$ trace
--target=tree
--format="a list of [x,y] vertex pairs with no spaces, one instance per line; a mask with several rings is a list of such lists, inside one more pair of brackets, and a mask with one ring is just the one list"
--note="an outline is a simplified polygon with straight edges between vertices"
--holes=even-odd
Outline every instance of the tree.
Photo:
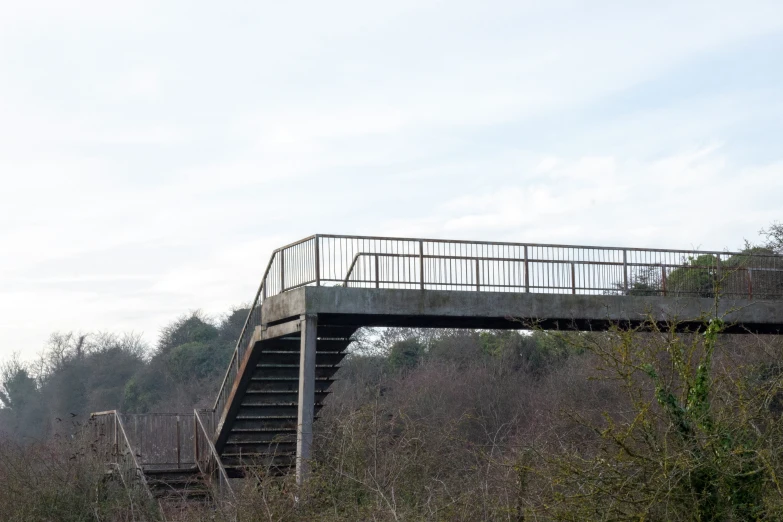
[[38,437],[42,434],[43,426],[42,403],[39,390],[34,378],[15,355],[12,359],[0,366],[0,401],[3,407],[0,412],[3,419],[3,423],[12,434],[19,438],[26,436]]
[[681,267],[673,269],[667,277],[667,294],[678,296],[714,297],[717,280],[717,258],[711,254],[703,254],[695,256],[688,256]]
[[777,222],[773,222],[768,228],[760,230],[760,234],[766,238],[766,241],[763,246],[777,254],[783,254],[783,223]]
[[676,324],[665,332],[657,330],[654,322],[644,326],[654,334],[640,334],[638,330],[616,330],[586,347],[597,360],[598,376],[622,390],[627,402],[605,407],[602,423],[587,417],[584,412],[572,412],[573,417],[590,430],[592,438],[579,447],[562,445],[553,458],[545,456],[546,466],[527,468],[544,477],[545,500],[539,508],[559,520],[613,519],[656,520],[761,520],[779,515],[783,506],[777,480],[782,470],[778,449],[783,441],[783,423],[778,415],[770,415],[769,397],[783,388],[783,377],[773,372],[759,379],[761,366],[741,366],[726,360],[716,365],[724,324],[718,317],[707,322],[702,335],[677,333]]
[[418,339],[410,338],[395,342],[389,350],[388,358],[388,362],[391,368],[395,370],[399,370],[410,369],[416,366],[425,354],[425,347]]

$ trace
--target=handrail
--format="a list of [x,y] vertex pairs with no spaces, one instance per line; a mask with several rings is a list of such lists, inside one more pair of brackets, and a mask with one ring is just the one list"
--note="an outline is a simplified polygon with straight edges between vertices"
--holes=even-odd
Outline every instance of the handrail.
[[[154,498],[145,477],[143,470],[136,457],[134,450],[129,441],[121,416],[117,410],[111,410],[90,414],[91,421],[101,417],[113,418],[114,424],[113,429],[114,439],[110,455],[115,457],[113,464],[117,465],[121,479],[126,488],[133,489],[131,484],[138,483],[143,491],[150,500],[154,500]],[[120,453],[120,444],[121,442],[124,450]],[[104,439],[99,434],[98,440]],[[120,462],[120,454],[124,462]]]
[[[235,501],[235,495],[222,462],[211,439],[211,434],[206,430],[198,410],[194,410],[195,438],[196,442],[195,447],[195,459],[200,472],[209,479],[217,494],[215,500],[222,505],[227,497]],[[212,481],[214,474],[217,474],[217,483],[213,485]]]
[[[327,239],[340,239],[373,240],[413,242],[465,244],[465,245],[476,244],[495,246],[537,247],[581,249],[597,249],[621,251],[659,252],[663,253],[675,251],[681,253],[716,255],[751,255],[743,252],[697,250],[648,248],[640,247],[629,247],[586,245],[575,245],[540,243],[505,242],[426,238],[395,237],[385,236],[365,236],[349,235],[317,234],[291,244],[295,245],[316,237]],[[276,250],[272,253],[285,248],[288,246]]]
[[[646,267],[656,266],[660,268],[683,269],[711,269],[715,266],[704,266],[684,264],[662,263],[653,264],[647,263],[625,263],[618,261],[551,260],[547,259],[530,259],[506,257],[458,256],[423,254],[408,254],[373,252],[359,252],[354,256],[341,285],[347,287],[357,263],[361,257],[376,257],[422,259],[456,260],[475,261],[486,261],[555,264],[568,264],[572,265]],[[756,267],[733,266],[729,268],[734,271],[783,272],[783,269]],[[742,254],[731,254],[725,253],[721,255],[744,255]],[[402,283],[413,283],[416,281],[407,281]]]
[[[238,370],[244,350],[247,348],[246,343],[250,340],[246,337],[250,330],[258,325],[251,324],[254,313],[258,307],[258,314],[260,314],[260,307],[266,296],[267,280],[271,269],[277,256],[286,250],[308,242],[315,239],[317,245],[319,235],[315,234],[275,249],[270,257],[264,272],[259,286],[236,344],[230,361],[217,395],[213,409],[218,419],[221,419],[227,405],[222,402],[228,399],[227,389],[234,384],[229,382],[233,368],[237,373],[234,377],[234,383],[238,376]],[[216,431],[222,427],[218,421],[215,426]],[[280,289],[285,292],[285,287]]]
[[[222,410],[219,403],[230,373],[232,365],[238,357],[238,353],[240,349],[240,345],[250,322],[253,310],[262,294],[266,280],[273,263],[275,256],[279,250],[287,247],[282,247],[274,250],[263,274],[262,279],[252,303],[251,307],[242,329],[236,343],[232,358],[221,385],[213,408],[217,415],[222,415]],[[308,240],[312,238],[307,238],[291,244],[295,245]]]

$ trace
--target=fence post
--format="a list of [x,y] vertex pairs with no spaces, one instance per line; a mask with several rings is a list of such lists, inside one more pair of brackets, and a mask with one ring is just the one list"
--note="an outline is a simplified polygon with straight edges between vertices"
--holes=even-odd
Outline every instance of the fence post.
[[419,241],[419,245],[420,273],[420,290],[424,290],[425,286],[424,281],[424,262],[423,245],[423,241]]
[[747,271],[748,289],[749,299],[752,300],[753,298],[753,290],[752,273],[752,269],[748,268]]
[[662,284],[663,296],[665,297],[667,294],[667,282],[666,269],[664,265],[662,263],[661,267],[662,275]]
[[576,279],[575,272],[575,265],[572,261],[572,263],[570,263],[571,267],[571,274],[572,290],[572,294],[575,295],[576,293],[576,284],[575,277]]
[[529,272],[528,251],[528,247],[526,244],[524,247],[524,278],[525,292],[529,294]]
[[319,235],[316,234],[315,239],[315,272],[316,286],[320,286],[320,249],[319,242],[320,244]]
[[181,466],[181,446],[180,423],[180,417],[178,414],[176,417],[176,426],[177,448],[177,468],[179,469]]
[[720,257],[719,253],[717,256],[716,254],[716,276],[718,281],[722,280],[721,279],[722,273],[722,266]]
[[623,259],[624,281],[624,292],[627,296],[629,288],[628,280],[627,259],[627,252],[624,248],[623,251]]
[[475,259],[475,267],[476,287],[476,291],[480,291],[480,263],[479,259]]
[[114,421],[114,430],[113,453],[116,458],[119,454],[118,439],[118,414],[116,410],[113,415]]
[[194,408],[193,426],[194,432],[193,431],[194,437],[194,461],[198,467],[199,464],[199,436],[198,421],[196,411]]

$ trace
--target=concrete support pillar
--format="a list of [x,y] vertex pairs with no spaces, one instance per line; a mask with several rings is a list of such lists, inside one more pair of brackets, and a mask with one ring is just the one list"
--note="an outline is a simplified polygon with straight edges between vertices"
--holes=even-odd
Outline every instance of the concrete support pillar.
[[297,485],[301,485],[306,479],[309,472],[312,453],[314,410],[316,354],[317,326],[317,315],[302,315],[301,320],[301,332],[300,365],[298,400],[297,444],[296,467],[296,479]]

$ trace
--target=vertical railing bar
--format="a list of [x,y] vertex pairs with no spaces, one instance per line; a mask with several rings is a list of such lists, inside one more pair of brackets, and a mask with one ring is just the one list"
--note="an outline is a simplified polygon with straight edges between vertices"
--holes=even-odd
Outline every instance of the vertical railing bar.
[[575,269],[575,265],[572,261],[571,266],[571,271],[572,291],[572,295],[576,295],[576,282]]
[[176,417],[176,442],[177,464],[177,468],[180,469],[181,459],[181,440],[180,433],[180,418],[178,414]]
[[667,294],[667,281],[666,268],[662,263],[661,267],[662,277],[662,284],[663,296],[665,297]]
[[623,274],[624,288],[624,292],[627,296],[629,288],[628,280],[627,259],[627,252],[624,248],[622,252],[623,256]]

